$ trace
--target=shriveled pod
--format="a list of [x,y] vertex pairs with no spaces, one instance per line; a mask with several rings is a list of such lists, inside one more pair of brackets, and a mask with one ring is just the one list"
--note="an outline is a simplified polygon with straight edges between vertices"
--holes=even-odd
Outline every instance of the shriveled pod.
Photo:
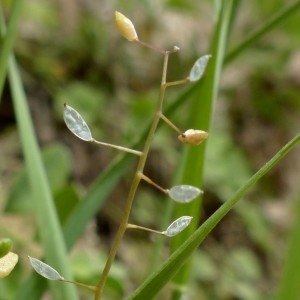
[[115,13],[115,22],[116,26],[123,37],[132,42],[133,41],[137,41],[138,39],[138,37],[134,26],[130,19],[129,19],[124,15],[121,13],[117,11]]
[[178,136],[178,139],[182,142],[186,144],[194,145],[198,145],[208,138],[208,133],[205,131],[192,129],[188,129],[188,130]]
[[6,255],[1,258],[0,259],[0,279],[8,276],[14,268],[18,261],[18,255],[12,252],[8,252]]

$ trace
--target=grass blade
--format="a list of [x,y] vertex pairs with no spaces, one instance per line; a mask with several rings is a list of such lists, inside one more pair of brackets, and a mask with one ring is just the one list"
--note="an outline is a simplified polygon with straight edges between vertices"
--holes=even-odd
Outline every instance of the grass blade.
[[278,300],[283,300],[287,299],[292,300],[296,300],[300,298],[299,279],[300,273],[300,255],[299,257],[300,249],[300,238],[299,240],[300,232],[300,206],[297,202],[297,209],[294,211],[296,212],[294,225],[292,230],[291,239],[289,244],[289,248],[286,255],[285,254],[286,260],[285,265],[283,271],[282,276],[275,299]]
[[245,49],[249,48],[252,45],[259,39],[267,33],[271,31],[274,27],[278,25],[285,20],[290,17],[293,13],[297,12],[300,7],[300,1],[296,1],[296,2],[289,5],[285,7],[281,10],[275,14],[266,22],[260,27],[252,33],[243,41],[231,51],[228,53],[225,59],[225,64],[229,63],[239,55],[243,53]]
[[[210,125],[213,105],[217,96],[218,88],[229,35],[233,21],[236,7],[238,1],[229,1],[223,3],[219,12],[218,22],[216,26],[211,48],[212,59],[207,69],[204,80],[198,86],[193,96],[193,101],[190,114],[192,120],[194,120],[193,128],[208,131]],[[180,182],[202,187],[202,182],[205,154],[205,144],[198,147],[187,147],[183,159],[183,164]],[[201,205],[201,201],[195,201],[186,205],[176,205],[175,218],[184,215],[188,215],[193,216],[194,220],[198,220],[200,215]],[[172,239],[172,251],[174,251],[195,231],[196,225],[196,221],[181,234]],[[177,274],[174,278],[175,286],[184,286],[189,279],[191,263],[187,263]],[[173,299],[179,299],[181,296],[181,290],[174,290]],[[202,102],[198,99],[206,99]]]
[[[251,187],[274,167],[279,163],[281,159],[287,155],[300,141],[300,134],[299,134],[282,148],[279,151],[275,156],[271,159],[256,173],[235,193],[231,199],[227,201],[208,219],[178,248],[160,268],[146,279],[131,296],[129,296],[128,300],[134,300],[153,299],[158,292],[165,286],[174,275],[187,261],[190,258],[194,251],[202,242],[211,231],[234,206],[248,191]],[[282,299],[290,299],[288,298],[279,298]]]
[[[43,247],[45,254],[46,260],[50,265],[57,266],[62,274],[67,278],[72,278],[72,273],[62,233],[51,194],[42,162],[40,152],[35,135],[30,115],[21,81],[14,58],[12,56],[9,62],[9,78],[17,123],[24,154],[26,167],[29,177],[30,183],[32,190],[36,217]],[[72,285],[68,285],[56,283],[52,283],[51,288],[54,299],[78,299],[76,288]]]
[[1,49],[0,54],[0,102],[6,76],[9,58],[11,51],[12,53],[13,46],[15,39],[20,18],[22,12],[23,0],[14,0],[12,5],[9,22],[6,31],[6,27],[3,14],[1,4],[0,7],[0,24],[1,28],[0,33],[1,33],[0,44]]

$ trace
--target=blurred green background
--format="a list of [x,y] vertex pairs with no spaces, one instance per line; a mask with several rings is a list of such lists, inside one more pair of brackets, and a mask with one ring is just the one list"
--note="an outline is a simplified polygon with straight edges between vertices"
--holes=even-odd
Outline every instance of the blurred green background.
[[[116,151],[87,144],[77,139],[67,129],[62,120],[63,103],[67,103],[80,112],[89,125],[96,139],[125,146],[138,139],[153,115],[158,94],[162,65],[162,56],[128,42],[119,35],[114,26],[114,11],[119,10],[133,21],[140,38],[163,48],[179,46],[181,51],[170,58],[168,81],[185,78],[196,58],[207,53],[211,40],[215,13],[212,1],[172,0],[166,1],[150,0],[146,1],[40,0],[26,0],[15,44],[15,54],[19,65],[39,143],[43,150],[43,158],[61,222],[65,221],[100,173],[118,155]],[[207,218],[300,129],[300,57],[299,12],[267,34],[235,60],[225,66],[215,107],[212,126],[208,143],[205,171],[205,192],[201,222]],[[298,148],[252,189],[250,194],[222,222],[212,233],[197,252],[193,269],[192,283],[188,293],[189,299],[271,299],[278,282],[284,261],[288,235],[292,224],[295,205],[299,199],[300,157]],[[21,261],[11,275],[0,282],[0,300],[12,300],[18,288],[30,271],[27,256],[41,256],[43,249],[38,241],[35,221],[32,217],[31,195],[23,164],[23,158],[15,123],[10,91],[6,83],[0,105],[0,237],[10,237],[14,242],[14,251],[20,255]],[[91,284],[97,282],[101,266],[114,235],[136,164],[132,165],[88,227],[70,254],[76,279]],[[126,236],[108,282],[108,299],[118,299],[138,285],[148,272],[148,263],[156,237],[143,232],[129,232]],[[166,188],[171,184],[183,147],[172,130],[162,125],[156,136],[149,156],[145,174]],[[282,0],[266,1],[241,1],[238,17],[229,44],[229,50],[283,6],[291,2]],[[162,217],[165,199],[155,190],[144,183],[138,191],[131,216],[131,222],[154,228],[158,227],[158,219]],[[172,121],[184,130],[189,128],[188,98],[172,117]],[[165,102],[170,103],[185,87],[168,88]],[[3,0],[4,13],[8,18],[11,1]],[[83,299],[91,299],[92,295],[80,289]],[[167,299],[168,288],[158,298]]]

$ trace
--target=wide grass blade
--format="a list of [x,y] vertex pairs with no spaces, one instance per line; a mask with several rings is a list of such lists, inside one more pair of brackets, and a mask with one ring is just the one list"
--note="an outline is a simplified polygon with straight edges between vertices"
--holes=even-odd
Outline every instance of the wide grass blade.
[[[190,119],[193,123],[192,128],[208,131],[210,126],[213,107],[217,96],[220,78],[222,70],[223,62],[227,48],[228,38],[235,14],[236,5],[238,1],[228,1],[222,2],[213,37],[210,53],[212,57],[204,78],[199,84],[192,97],[192,103],[190,113]],[[187,147],[183,157],[182,170],[180,177],[179,182],[185,183],[200,187],[202,186],[203,178],[203,173],[205,157],[205,143],[197,147]],[[194,220],[198,220],[200,215],[201,205],[201,201],[195,201],[185,205],[176,205],[175,218],[184,215],[188,215],[193,216]],[[175,251],[195,230],[197,224],[196,222],[189,227],[181,234],[172,239],[172,251]],[[186,284],[190,276],[191,261],[177,273],[173,280],[176,286],[182,286]],[[179,299],[181,296],[181,290],[174,289],[173,299]]]
[[[67,279],[72,278],[71,266],[68,257],[62,232],[56,212],[54,203],[47,180],[45,171],[42,162],[40,150],[38,146],[25,95],[15,60],[12,56],[9,62],[9,78],[17,123],[24,155],[25,159],[26,169],[28,173],[30,184],[32,191],[36,217],[43,248],[47,262],[51,265],[56,266]],[[76,288],[72,285],[56,283],[52,283],[51,288],[53,299],[61,300],[62,299],[78,299]]]
[[285,253],[286,260],[282,275],[281,281],[280,281],[276,297],[273,299],[280,300],[286,300],[284,299],[295,300],[300,299],[300,287],[299,283],[300,273],[300,238],[299,240],[300,234],[300,204],[298,201],[297,206],[295,213],[295,220],[290,239],[289,246],[287,253]]
[[[155,295],[161,290],[188,260],[196,249],[213,229],[234,206],[249,190],[259,180],[275,166],[279,163],[281,159],[287,155],[300,141],[300,134],[299,134],[287,144],[270,160],[256,173],[235,193],[231,199],[227,201],[208,219],[178,248],[160,268],[146,279],[128,299],[129,300],[135,300],[154,299]],[[279,298],[282,299],[291,299],[289,298]]]

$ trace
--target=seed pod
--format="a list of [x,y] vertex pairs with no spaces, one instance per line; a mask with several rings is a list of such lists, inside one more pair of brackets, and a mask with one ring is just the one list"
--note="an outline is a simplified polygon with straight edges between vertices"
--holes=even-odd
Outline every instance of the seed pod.
[[198,145],[204,141],[208,137],[208,133],[205,131],[200,130],[188,129],[188,130],[178,136],[178,139],[182,142],[186,144],[197,145]]
[[175,186],[171,188],[168,192],[169,196],[175,201],[181,203],[188,203],[195,199],[198,196],[204,192],[196,187],[188,185],[178,185],[180,186]]
[[85,141],[91,141],[93,140],[89,127],[79,113],[74,109],[66,104],[64,104],[64,120],[67,126],[71,132],[79,138]]
[[28,256],[30,257],[28,257],[32,266],[36,272],[45,278],[51,280],[62,280],[63,278],[56,270],[47,264],[35,258]]
[[136,34],[135,28],[133,24],[130,19],[129,19],[125,16],[119,12],[116,11],[115,14],[115,23],[119,31],[127,40],[132,41],[137,41],[138,39],[137,32]]
[[190,72],[188,79],[192,82],[198,81],[203,75],[207,66],[208,62],[211,57],[211,55],[205,55],[201,57],[194,63],[194,64]]
[[18,261],[18,255],[12,252],[10,252],[8,253],[0,259],[0,279],[1,279],[9,275],[14,268]]
[[164,233],[165,235],[170,237],[174,236],[178,234],[186,228],[190,223],[192,219],[192,217],[190,216],[182,216],[171,223]]

